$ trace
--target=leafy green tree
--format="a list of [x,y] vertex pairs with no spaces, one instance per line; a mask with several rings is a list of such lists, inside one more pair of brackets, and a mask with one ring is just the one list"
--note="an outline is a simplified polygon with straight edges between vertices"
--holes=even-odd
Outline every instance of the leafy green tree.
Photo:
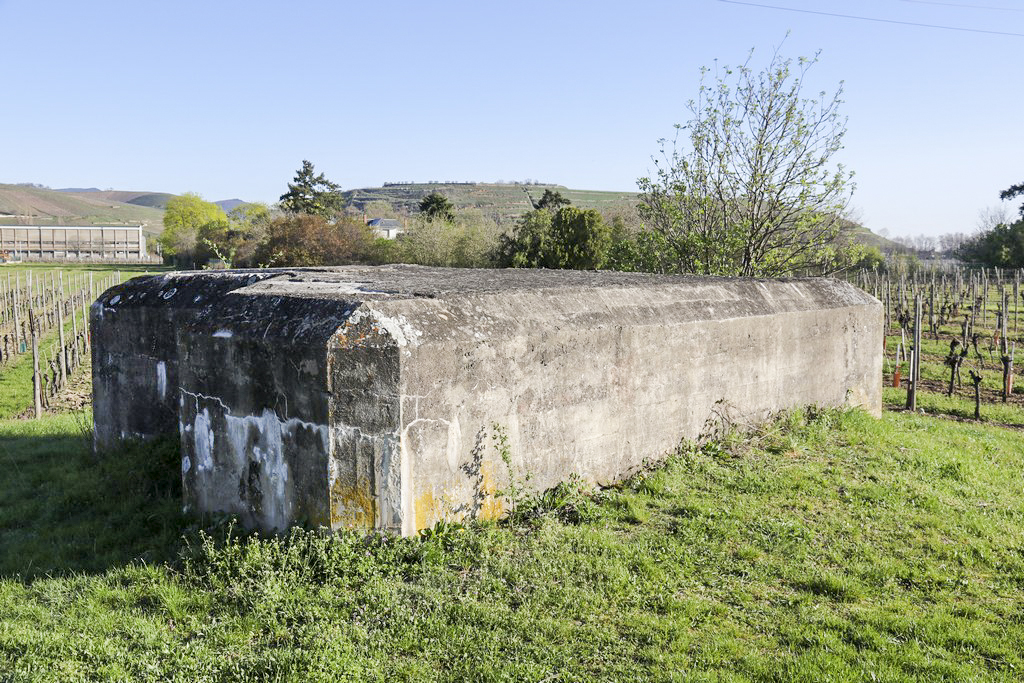
[[455,267],[484,267],[493,265],[493,257],[498,241],[498,228],[494,221],[474,209],[456,211],[451,221],[441,218],[430,218],[423,213],[410,223],[404,232],[392,243],[396,246],[380,245],[375,258],[379,261],[390,257],[392,262],[414,263],[424,265]]
[[515,225],[511,233],[505,233],[500,236],[496,260],[502,267],[527,268],[555,268],[554,253],[550,247],[552,216],[551,212],[542,209],[525,213]]
[[303,160],[301,168],[297,172],[293,182],[288,184],[288,191],[280,197],[280,208],[287,213],[316,215],[329,218],[344,208],[344,200],[339,186],[326,178],[323,173],[315,174],[313,164],[307,160]]
[[450,222],[454,222],[454,208],[451,202],[443,195],[438,192],[434,191],[424,197],[419,204],[419,211],[430,219],[438,219]]
[[605,266],[611,243],[611,229],[604,221],[602,215],[594,209],[583,209],[569,206],[559,209],[553,218],[551,228],[551,240],[558,268],[584,270],[597,270]]
[[841,219],[853,190],[852,174],[831,163],[845,136],[845,119],[840,116],[842,85],[831,95],[822,92],[816,100],[803,98],[806,74],[817,58],[784,59],[776,55],[764,70],[756,74],[750,66],[752,56],[739,68],[703,69],[698,98],[688,104],[692,117],[686,125],[677,125],[677,138],[670,143],[662,139],[654,176],[639,179],[640,213],[648,228],[662,234],[677,262],[673,271],[707,274],[773,276],[795,273],[826,273],[848,261],[841,252],[848,248],[841,236]]
[[554,214],[543,208],[524,214],[512,232],[501,237],[498,250],[497,261],[505,267],[539,267],[557,269],[599,269],[605,267],[612,243],[611,229],[597,210],[589,209],[585,210],[570,206],[561,208]]
[[875,246],[865,246],[858,260],[853,264],[853,268],[859,270],[883,270],[886,266],[886,260],[885,256],[879,248]]
[[223,210],[214,203],[205,201],[197,193],[186,193],[168,200],[163,220],[164,230],[158,239],[164,254],[183,264],[193,263],[197,255],[197,247],[201,246],[200,237],[201,231],[211,232],[227,222],[227,217]]
[[[1024,183],[1021,183],[1013,185],[1000,193],[1000,199],[1005,200],[1012,199],[1019,196],[1024,196]],[[1024,218],[1024,203],[1022,203],[1020,207],[1020,215]]]
[[678,273],[678,258],[672,245],[661,232],[643,228],[631,234],[615,235],[608,256],[608,268],[612,270],[666,274]]
[[1011,224],[1001,223],[979,234],[963,243],[957,253],[958,257],[970,263],[987,267],[1016,268],[1024,267],[1024,218]]
[[211,257],[219,259],[228,267],[257,265],[254,261],[255,253],[261,243],[266,240],[268,227],[272,219],[270,209],[266,204],[255,202],[239,205],[228,212],[227,221],[223,228],[212,234],[201,234],[201,241],[209,249]]
[[566,198],[557,190],[553,191],[549,188],[546,188],[541,198],[535,205],[535,209],[546,209],[553,212],[558,211],[561,207],[570,205],[571,201]]

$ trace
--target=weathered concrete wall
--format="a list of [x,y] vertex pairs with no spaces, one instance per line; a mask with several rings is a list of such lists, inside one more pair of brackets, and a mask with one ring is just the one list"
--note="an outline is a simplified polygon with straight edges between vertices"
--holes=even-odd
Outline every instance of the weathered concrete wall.
[[700,432],[718,403],[738,419],[757,419],[788,406],[856,404],[880,412],[882,312],[878,301],[844,282],[823,279],[755,280],[574,272],[451,270],[399,266],[221,273],[180,273],[136,279],[106,292],[93,306],[96,445],[102,449],[125,437],[176,433],[181,437],[186,506],[195,511],[231,511],[252,526],[278,530],[292,523],[384,528],[409,534],[440,519],[500,515],[509,473],[490,438],[496,424],[507,433],[512,466],[539,488],[549,488],[573,472],[594,483],[614,482]]

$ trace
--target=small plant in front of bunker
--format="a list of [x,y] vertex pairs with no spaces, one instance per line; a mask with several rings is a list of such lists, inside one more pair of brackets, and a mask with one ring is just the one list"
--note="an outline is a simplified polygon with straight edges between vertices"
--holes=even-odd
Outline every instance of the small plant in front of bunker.
[[513,522],[517,521],[520,508],[525,504],[528,493],[528,486],[533,474],[527,471],[521,480],[516,469],[513,464],[507,431],[502,425],[493,422],[491,438],[495,448],[500,458],[505,465],[508,472],[508,484],[506,488],[499,489],[495,493],[495,497],[508,499],[511,507],[508,514],[508,519]]
[[499,456],[507,469],[509,477],[508,486],[495,494],[509,500],[511,507],[506,518],[512,524],[536,521],[551,514],[565,524],[579,524],[594,520],[599,516],[599,509],[594,500],[595,489],[577,473],[571,473],[568,479],[542,492],[534,492],[529,485],[534,475],[527,470],[521,477],[513,463],[506,429],[496,422],[492,426],[492,439]]
[[452,550],[458,537],[466,531],[465,525],[459,522],[455,522],[447,521],[442,518],[437,521],[432,527],[421,529],[418,533],[420,540],[424,543],[433,543],[439,545],[448,551]]
[[571,473],[568,479],[543,492],[532,496],[523,509],[522,515],[538,517],[553,513],[562,523],[576,525],[596,520],[600,515],[600,510],[594,499],[596,489],[577,473]]

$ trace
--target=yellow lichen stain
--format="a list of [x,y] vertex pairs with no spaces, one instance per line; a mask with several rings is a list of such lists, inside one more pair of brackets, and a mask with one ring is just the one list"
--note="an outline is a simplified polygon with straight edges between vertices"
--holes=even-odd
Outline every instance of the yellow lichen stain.
[[494,463],[490,461],[483,461],[480,466],[480,485],[482,496],[478,517],[483,520],[498,520],[503,516],[505,509],[502,499],[498,494],[498,488],[495,480]]
[[331,488],[330,505],[331,529],[345,528],[371,529],[376,525],[376,502],[367,492],[356,487],[346,486],[340,482],[335,482]]
[[443,507],[440,502],[434,496],[432,492],[428,491],[415,499],[414,504],[415,525],[417,530],[433,526],[434,523],[443,516]]

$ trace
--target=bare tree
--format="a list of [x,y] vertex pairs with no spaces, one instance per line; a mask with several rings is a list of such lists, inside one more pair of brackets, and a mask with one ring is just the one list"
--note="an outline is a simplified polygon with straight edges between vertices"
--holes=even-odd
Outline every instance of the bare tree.
[[739,68],[703,69],[698,98],[688,104],[692,117],[686,125],[677,125],[677,138],[670,142],[662,139],[660,155],[655,157],[656,173],[638,181],[641,191],[640,211],[648,227],[661,233],[677,254],[677,270],[696,273],[774,276],[800,271],[830,272],[837,269],[843,250],[837,248],[844,214],[853,190],[852,175],[840,164],[832,165],[832,158],[842,147],[846,121],[840,114],[842,83],[831,96],[822,91],[816,98],[804,98],[805,78],[818,57],[790,60],[775,54],[766,69],[756,73],[750,66],[753,52]]

